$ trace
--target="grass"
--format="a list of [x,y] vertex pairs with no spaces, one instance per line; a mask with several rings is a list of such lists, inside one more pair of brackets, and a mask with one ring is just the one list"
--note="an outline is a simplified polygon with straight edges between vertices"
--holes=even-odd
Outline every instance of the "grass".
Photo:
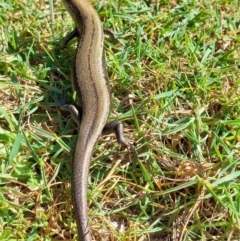
[[[240,91],[240,6],[238,0],[192,1],[126,1],[96,1],[95,6],[105,27],[113,30],[119,37],[114,41],[106,37],[105,44],[108,70],[113,92],[113,104],[110,120],[117,118],[124,123],[126,136],[135,143],[136,150],[119,150],[114,135],[102,137],[95,149],[88,182],[89,212],[89,222],[94,240],[136,240],[140,241],[171,240],[175,241],[200,240],[239,240],[240,232]],[[58,101],[64,90],[70,103],[73,99],[70,70],[76,44],[69,45],[64,51],[58,48],[62,38],[75,26],[60,1],[20,1],[11,0],[1,2],[0,25],[0,165],[0,240],[76,240],[76,226],[71,201],[71,162],[77,134],[76,126],[68,114],[59,111]]]

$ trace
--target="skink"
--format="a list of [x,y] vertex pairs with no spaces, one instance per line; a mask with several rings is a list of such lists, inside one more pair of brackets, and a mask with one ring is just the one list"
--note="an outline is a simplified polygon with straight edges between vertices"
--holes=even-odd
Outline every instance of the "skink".
[[103,31],[98,14],[88,0],[62,0],[67,10],[73,18],[77,29],[67,37],[67,42],[74,37],[78,35],[78,43],[74,62],[73,73],[73,87],[76,92],[78,101],[80,101],[82,112],[81,119],[76,108],[72,105],[65,104],[60,109],[70,111],[75,120],[79,121],[79,130],[75,152],[73,160],[72,187],[72,193],[73,203],[78,231],[78,236],[81,241],[90,241],[91,239],[88,223],[87,200],[87,181],[93,149],[101,133],[106,134],[115,131],[119,143],[127,146],[128,142],[124,137],[122,124],[117,121],[112,122],[106,125],[111,106],[111,94],[105,62],[103,43]]

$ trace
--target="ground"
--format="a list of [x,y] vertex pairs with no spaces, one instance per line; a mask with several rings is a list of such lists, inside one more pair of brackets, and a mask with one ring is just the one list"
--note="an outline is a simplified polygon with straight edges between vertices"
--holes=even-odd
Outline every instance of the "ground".
[[[119,148],[114,135],[101,137],[94,151],[88,182],[89,223],[93,240],[147,241],[164,240],[178,241],[203,240],[240,240],[240,150],[240,90],[240,6],[237,0],[196,1],[135,1],[93,1],[105,28],[112,29],[117,39],[105,35],[105,50],[107,67],[113,95],[110,120],[118,119],[124,123],[126,137],[135,145],[131,149]],[[71,69],[77,42],[73,41],[64,49],[59,48],[63,39],[75,26],[61,1],[11,1],[1,2],[0,24],[0,164],[0,240],[77,240],[76,226],[71,199],[71,168],[77,134],[77,126],[68,114],[59,110],[59,100],[64,94],[69,102],[74,103],[75,99],[71,84]]]

